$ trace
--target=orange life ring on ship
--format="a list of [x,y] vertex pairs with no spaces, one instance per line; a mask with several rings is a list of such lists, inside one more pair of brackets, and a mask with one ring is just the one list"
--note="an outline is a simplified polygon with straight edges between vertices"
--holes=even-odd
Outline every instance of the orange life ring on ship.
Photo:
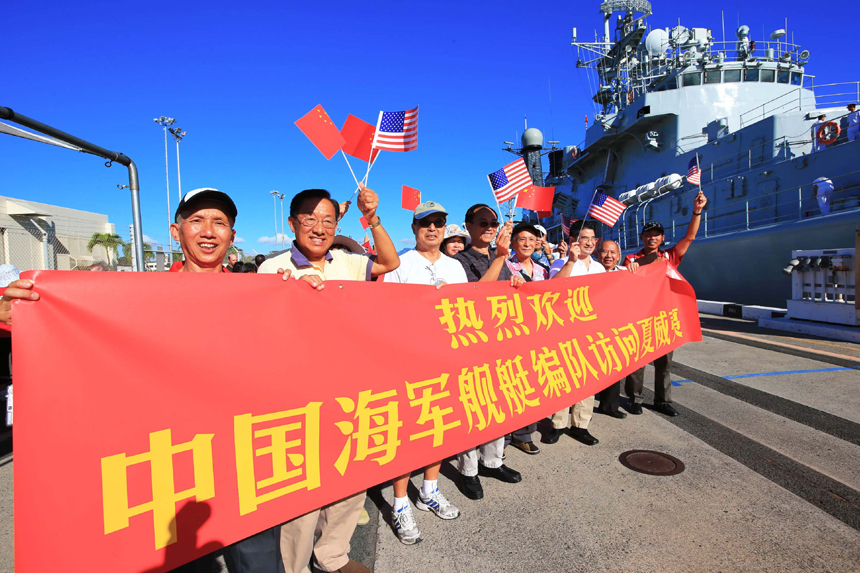
[[[827,121],[818,128],[816,135],[817,140],[820,144],[829,145],[836,142],[841,131],[839,125],[833,121]],[[829,127],[830,135],[829,138],[826,133]]]
[[628,102],[633,102],[634,98],[634,93],[632,89],[630,91],[629,89],[627,96]]

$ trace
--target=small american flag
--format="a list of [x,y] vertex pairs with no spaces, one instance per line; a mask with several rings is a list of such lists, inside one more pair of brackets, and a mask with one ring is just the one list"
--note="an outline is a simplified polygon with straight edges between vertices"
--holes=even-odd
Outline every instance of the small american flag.
[[380,112],[371,148],[399,152],[404,152],[417,149],[418,115],[418,107],[411,110],[395,112]]
[[565,215],[561,215],[561,224],[563,235],[567,238],[570,234],[570,229],[572,224],[578,220],[571,218],[569,218]]
[[687,181],[692,184],[700,185],[700,179],[701,171],[699,167],[698,157],[696,153],[693,159],[690,160],[688,167],[687,177]]
[[596,191],[592,203],[588,211],[589,215],[609,226],[614,226],[617,220],[626,208],[622,203],[600,191]]
[[523,158],[520,158],[501,169],[488,175],[488,179],[498,203],[501,203],[514,197],[521,191],[533,185],[533,182]]

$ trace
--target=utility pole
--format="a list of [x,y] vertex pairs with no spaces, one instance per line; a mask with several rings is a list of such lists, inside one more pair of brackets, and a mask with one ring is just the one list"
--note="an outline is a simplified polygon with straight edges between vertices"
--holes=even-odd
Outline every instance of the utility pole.
[[173,215],[171,211],[170,201],[169,182],[168,146],[167,131],[168,127],[174,124],[176,120],[165,116],[160,116],[159,118],[155,118],[154,121],[163,127],[164,135],[165,157],[166,190],[167,202],[168,224],[168,230],[169,250],[171,258],[173,250],[172,241],[172,237],[170,234],[170,225],[173,221]]

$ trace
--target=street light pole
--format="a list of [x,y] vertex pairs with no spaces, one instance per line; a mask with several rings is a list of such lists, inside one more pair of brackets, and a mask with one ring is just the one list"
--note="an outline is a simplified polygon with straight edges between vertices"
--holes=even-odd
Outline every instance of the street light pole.
[[277,199],[279,195],[278,191],[273,190],[269,192],[273,197],[274,216],[276,233],[274,238],[276,247],[278,243],[278,232],[277,203]]
[[177,163],[178,185],[178,191],[180,203],[182,198],[181,185],[180,158],[179,160],[179,144],[187,132],[183,131],[179,127],[175,128],[169,128],[170,133],[172,134],[175,140],[176,144]]
[[282,250],[285,250],[285,236],[284,217],[283,200],[286,195],[282,193],[278,195],[280,200],[281,206],[281,236]]
[[155,118],[154,121],[163,127],[164,134],[165,156],[166,188],[167,203],[168,223],[168,230],[169,250],[172,258],[173,247],[172,244],[172,237],[169,229],[170,225],[173,221],[173,215],[171,211],[169,191],[169,175],[168,152],[167,128],[173,124],[177,120],[164,116],[160,116],[159,118]]

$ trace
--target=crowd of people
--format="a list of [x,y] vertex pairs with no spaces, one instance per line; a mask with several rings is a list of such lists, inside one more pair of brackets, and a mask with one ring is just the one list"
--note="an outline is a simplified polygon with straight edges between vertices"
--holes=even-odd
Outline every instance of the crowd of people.
[[[305,281],[313,289],[323,291],[326,280],[384,281],[441,287],[468,282],[504,281],[516,289],[529,282],[570,278],[605,272],[636,272],[642,265],[663,262],[675,270],[697,234],[701,213],[707,202],[701,191],[696,198],[686,235],[668,250],[660,249],[666,237],[661,224],[647,222],[641,234],[643,249],[622,261],[619,246],[611,240],[599,241],[594,223],[578,222],[571,227],[569,240],[549,245],[545,228],[526,222],[502,222],[493,208],[485,204],[472,205],[465,213],[463,228],[449,222],[449,214],[439,202],[423,201],[411,214],[415,247],[399,256],[377,213],[379,196],[362,185],[356,203],[372,234],[376,255],[367,257],[353,240],[336,236],[337,224],[351,204],[336,202],[326,190],[312,189],[300,192],[290,202],[289,225],[295,237],[292,248],[267,260],[263,255],[244,263],[228,251],[235,239],[236,205],[227,194],[209,187],[188,192],[178,206],[170,232],[183,251],[184,260],[173,264],[170,272],[239,273],[277,273],[285,280]],[[349,542],[364,510],[365,491],[316,510],[225,548],[231,570],[242,573],[308,573],[312,567],[322,571],[353,573],[369,571],[364,565],[349,558]],[[481,477],[514,484],[522,481],[521,473],[504,465],[506,446],[514,447],[532,456],[542,452],[534,442],[537,424],[533,424],[457,455],[458,487],[467,498],[478,501],[484,497]],[[592,396],[551,416],[552,427],[540,440],[545,444],[554,444],[565,434],[588,446],[599,443],[589,431],[596,397]],[[414,506],[448,521],[457,518],[461,511],[441,492],[438,477],[443,459],[423,467],[423,480]],[[622,381],[630,404],[626,410],[632,415],[642,414],[644,367],[600,392],[599,412],[617,418],[627,418],[619,408]],[[394,501],[390,522],[399,540],[409,546],[422,539],[407,493],[410,473],[393,479]],[[36,301],[40,298],[31,279],[11,282],[0,299],[0,321],[12,325],[14,300]],[[679,415],[672,405],[669,372],[671,353],[656,360],[655,410],[669,416]],[[202,558],[182,570],[197,571],[207,568],[207,558]]]

